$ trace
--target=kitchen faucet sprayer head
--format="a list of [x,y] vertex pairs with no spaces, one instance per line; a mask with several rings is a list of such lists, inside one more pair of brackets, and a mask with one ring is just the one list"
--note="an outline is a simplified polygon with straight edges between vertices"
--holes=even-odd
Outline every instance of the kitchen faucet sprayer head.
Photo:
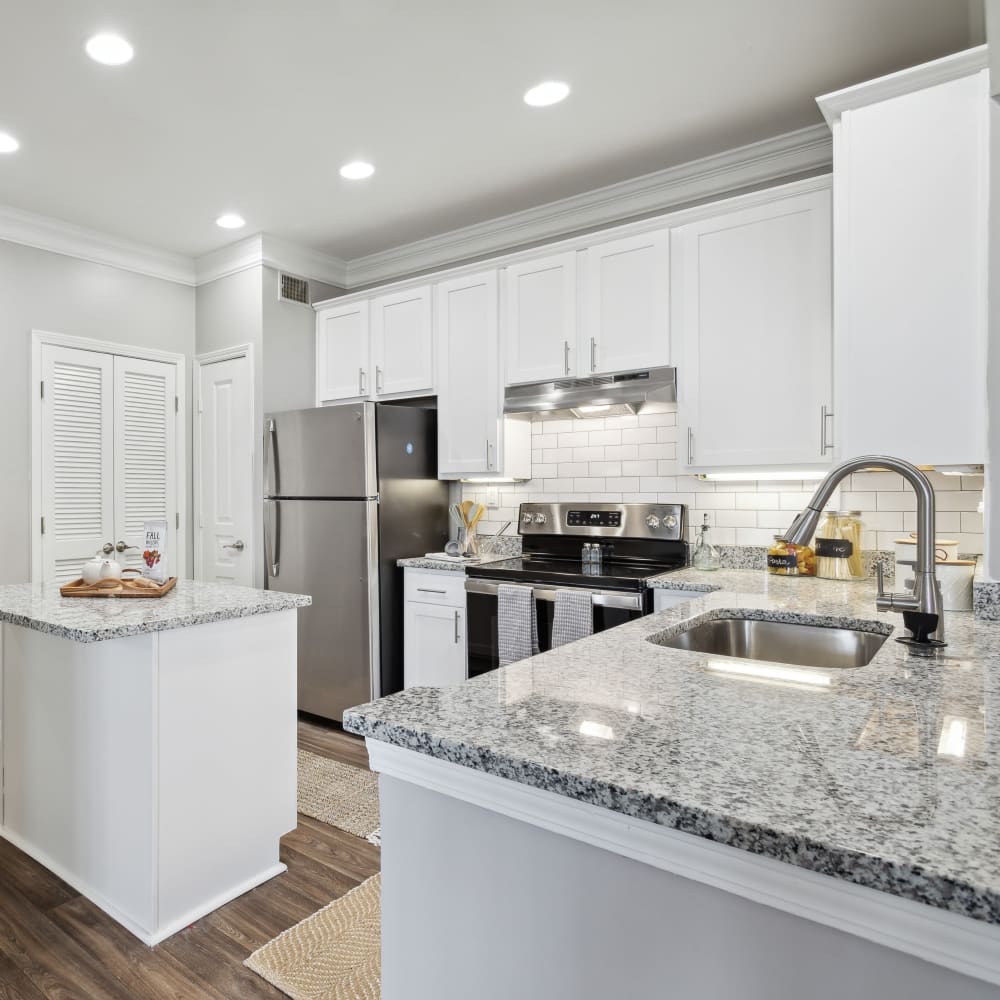
[[816,532],[821,512],[811,507],[807,507],[795,518],[792,524],[783,537],[784,541],[795,545],[808,546]]

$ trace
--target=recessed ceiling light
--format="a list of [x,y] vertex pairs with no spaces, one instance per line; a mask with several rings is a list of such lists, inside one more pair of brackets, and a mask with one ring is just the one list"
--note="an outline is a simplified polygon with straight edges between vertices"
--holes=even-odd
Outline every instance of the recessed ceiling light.
[[245,219],[236,213],[226,213],[217,218],[216,223],[220,227],[228,229],[236,229],[245,226]]
[[20,144],[16,138],[8,133],[4,132],[0,132],[0,153],[12,153],[18,150]]
[[86,44],[87,54],[96,61],[105,65],[116,66],[125,64],[133,59],[133,47],[123,37],[110,33],[99,33],[88,40]]
[[558,81],[545,81],[528,90],[524,96],[524,102],[531,106],[540,107],[552,105],[561,102],[570,94],[570,88],[568,84]]
[[368,162],[362,161],[352,161],[341,167],[339,172],[341,176],[347,179],[364,179],[370,177],[374,172],[374,166]]

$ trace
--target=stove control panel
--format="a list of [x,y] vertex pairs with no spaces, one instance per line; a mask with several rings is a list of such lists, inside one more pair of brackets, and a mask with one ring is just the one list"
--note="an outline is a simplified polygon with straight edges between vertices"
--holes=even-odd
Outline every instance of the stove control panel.
[[588,536],[602,538],[626,538],[683,541],[686,527],[686,506],[681,504],[617,503],[530,503],[521,503],[518,520],[519,534],[535,536]]

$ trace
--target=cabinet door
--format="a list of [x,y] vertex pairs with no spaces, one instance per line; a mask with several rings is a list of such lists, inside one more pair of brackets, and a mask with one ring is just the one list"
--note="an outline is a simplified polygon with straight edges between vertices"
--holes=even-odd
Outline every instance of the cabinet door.
[[435,317],[436,337],[439,353],[438,384],[438,459],[440,476],[447,477],[495,472],[498,466],[500,404],[498,370],[498,288],[496,270],[491,270],[442,282],[436,288]]
[[572,374],[577,363],[576,296],[576,252],[567,252],[538,260],[509,266],[506,270],[506,304],[505,335],[507,347],[507,384],[527,383],[559,378]]
[[465,609],[410,601],[405,604],[404,629],[404,688],[419,686],[444,686],[459,683],[467,678]]
[[583,317],[577,375],[611,373],[669,364],[669,232],[662,231],[616,240],[591,247],[587,250],[583,289]]
[[895,455],[920,465],[979,464],[986,459],[987,414],[984,369],[986,351],[988,175],[988,85],[985,71],[845,112],[835,134],[837,334],[837,447],[841,458],[870,453]]
[[369,309],[367,300],[328,308],[317,313],[317,403],[369,396]]
[[375,392],[377,396],[390,396],[405,393],[432,393],[434,388],[434,360],[430,286],[422,286],[393,294],[378,297],[371,300],[372,357],[375,373]]
[[831,404],[832,329],[831,304],[831,198],[826,189],[692,223],[674,232],[674,267],[682,354],[679,363],[681,424],[687,426],[687,438],[681,442],[681,463],[697,469],[740,466],[814,466],[830,461],[828,423],[822,416]]

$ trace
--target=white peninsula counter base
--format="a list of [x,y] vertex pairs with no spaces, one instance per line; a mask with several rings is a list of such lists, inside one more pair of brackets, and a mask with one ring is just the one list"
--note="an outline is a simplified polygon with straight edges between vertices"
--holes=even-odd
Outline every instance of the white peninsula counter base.
[[[2,824],[0,834],[77,889],[147,944],[154,945],[229,900],[285,870],[279,859],[279,838],[296,826],[296,606],[309,601],[289,594],[238,609],[238,601],[208,614],[205,623],[173,626],[167,602],[105,599],[92,610],[104,620],[102,636],[118,624],[127,634],[92,642],[84,629],[68,639],[58,622],[19,617],[26,624],[11,624],[13,601],[3,596],[21,588],[0,588],[2,627]],[[181,581],[176,612],[186,604],[212,602],[212,585]],[[218,590],[245,600],[261,592],[221,586]],[[154,611],[155,623],[135,626],[134,619]]]

